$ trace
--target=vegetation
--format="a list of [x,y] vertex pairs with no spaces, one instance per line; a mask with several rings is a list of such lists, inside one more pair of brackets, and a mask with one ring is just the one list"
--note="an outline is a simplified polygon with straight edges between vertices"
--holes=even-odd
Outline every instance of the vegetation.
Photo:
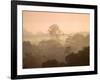
[[50,26],[48,30],[50,35],[52,39],[59,39],[59,35],[61,34],[61,30],[59,28],[57,24],[54,24]]
[[67,65],[68,66],[80,66],[89,65],[89,47],[85,47],[84,49],[75,54],[76,53],[71,53],[71,54],[65,57]]
[[[54,67],[71,66],[82,66],[89,65],[89,54],[90,56],[89,51],[89,35],[87,34],[84,36],[82,33],[74,34],[70,36],[70,34],[65,36],[65,41],[60,39],[60,36],[64,36],[61,33],[61,31],[57,25],[55,24],[51,26],[50,26],[48,30],[49,32],[50,38],[42,40],[39,39],[38,45],[37,43],[36,45],[34,41],[33,44],[31,41],[27,40],[28,41],[23,41],[23,68],[33,68],[50,67]],[[41,36],[43,36],[42,34]],[[62,43],[63,41],[63,45]]]

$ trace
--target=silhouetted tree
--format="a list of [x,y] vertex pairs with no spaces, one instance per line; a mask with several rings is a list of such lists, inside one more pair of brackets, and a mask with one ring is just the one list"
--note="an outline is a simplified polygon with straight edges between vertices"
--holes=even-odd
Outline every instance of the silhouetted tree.
[[23,68],[35,68],[40,67],[39,64],[40,60],[38,59],[41,59],[39,55],[39,50],[37,46],[36,45],[32,45],[29,41],[24,41],[23,44]]
[[23,44],[23,57],[28,57],[26,56],[32,55],[32,46],[30,42],[28,41],[24,41]]
[[85,48],[77,53],[71,53],[70,55],[66,56],[66,59],[65,57],[67,65],[68,66],[82,66],[89,65],[89,47],[85,47]]
[[41,65],[44,67],[57,67],[58,65],[58,64],[57,60],[49,60],[45,62]]
[[43,63],[42,66],[43,67],[60,67],[65,66],[65,63],[61,62],[63,63],[56,61],[58,60],[52,59],[54,60],[49,60]]
[[59,36],[61,32],[57,24],[54,24],[50,26],[48,30],[49,32],[49,33],[53,39],[59,39]]

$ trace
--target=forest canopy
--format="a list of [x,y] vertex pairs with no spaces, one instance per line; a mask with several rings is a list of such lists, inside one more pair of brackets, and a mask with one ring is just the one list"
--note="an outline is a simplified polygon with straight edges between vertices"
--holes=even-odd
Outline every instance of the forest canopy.
[[89,54],[90,56],[89,51],[89,33],[85,32],[84,34],[83,32],[71,34],[66,34],[62,32],[57,24],[54,24],[50,26],[48,30],[48,34],[37,34],[35,35],[31,34],[31,37],[30,39],[29,36],[30,38],[29,34],[30,35],[29,33],[27,36],[29,39],[23,40],[23,68],[33,68],[50,67],[55,67],[72,66],[82,66],[89,65]]

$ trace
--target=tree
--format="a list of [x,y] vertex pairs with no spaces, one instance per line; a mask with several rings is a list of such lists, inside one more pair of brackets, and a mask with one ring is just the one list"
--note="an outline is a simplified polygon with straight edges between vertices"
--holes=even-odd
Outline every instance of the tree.
[[66,47],[71,47],[72,52],[76,53],[80,50],[82,50],[82,48],[89,46],[89,44],[88,46],[89,42],[88,40],[89,36],[85,37],[84,35],[80,33],[77,33],[71,36],[66,39],[66,45],[65,43]]
[[65,57],[65,59],[68,67],[69,66],[82,66],[89,65],[89,47],[84,47],[84,49],[75,54],[76,53],[72,53]]
[[56,60],[49,60],[45,62],[41,65],[44,67],[57,67],[58,65],[58,61]]
[[50,26],[48,30],[50,35],[53,39],[59,39],[59,34],[60,36],[61,32],[57,24],[54,24]]
[[72,52],[71,47],[68,46],[67,48],[66,46],[64,51],[66,55],[68,55]]
[[37,45],[32,44],[28,41],[23,41],[23,68],[34,68],[41,67],[41,63],[40,65],[41,61],[41,57],[39,49]]
[[41,54],[45,56],[46,57],[42,59],[44,60],[51,59],[49,60],[54,59],[55,59],[62,62],[66,59],[64,59],[65,55],[64,52],[64,48],[62,44],[59,42],[55,40],[48,40],[44,41],[40,41],[39,45],[38,46],[41,52]]
[[61,62],[56,61],[58,60],[53,59],[52,60],[48,60],[42,64],[42,67],[61,67],[65,66],[65,63]]

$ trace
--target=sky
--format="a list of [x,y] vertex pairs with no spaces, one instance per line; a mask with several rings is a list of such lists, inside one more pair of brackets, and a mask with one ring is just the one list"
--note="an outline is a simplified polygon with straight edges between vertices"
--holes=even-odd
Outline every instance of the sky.
[[84,32],[89,32],[90,20],[90,15],[88,14],[72,13],[69,13],[65,12],[67,13],[55,12],[43,12],[27,11],[23,11],[23,30],[24,30],[33,34],[39,33],[43,32],[41,33],[48,33],[48,30],[51,25],[56,24],[57,24],[62,32],[67,34],[71,33]]

